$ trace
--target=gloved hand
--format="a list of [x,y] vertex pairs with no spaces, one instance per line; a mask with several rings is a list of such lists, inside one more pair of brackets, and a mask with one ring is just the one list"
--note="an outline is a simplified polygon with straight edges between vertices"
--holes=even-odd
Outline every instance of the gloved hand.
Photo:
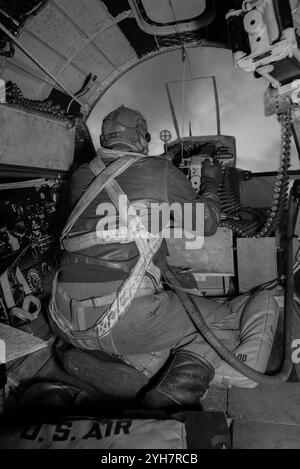
[[219,162],[217,162],[211,163],[209,159],[205,159],[202,165],[202,172],[201,174],[202,184],[204,184],[207,182],[214,182],[218,187],[220,183],[222,176],[221,166]]

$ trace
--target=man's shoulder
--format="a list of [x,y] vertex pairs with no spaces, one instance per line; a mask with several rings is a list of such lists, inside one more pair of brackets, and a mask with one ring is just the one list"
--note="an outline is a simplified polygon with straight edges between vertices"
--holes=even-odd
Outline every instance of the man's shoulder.
[[155,165],[155,167],[164,168],[162,167],[168,168],[170,164],[170,162],[166,157],[160,156],[145,156],[145,158],[141,159],[140,162],[146,165],[150,165],[154,167]]
[[76,186],[85,186],[85,185],[90,183],[90,182],[93,178],[94,177],[92,172],[89,167],[89,163],[84,163],[84,164],[77,168],[75,172],[71,175],[70,182],[71,189],[72,188]]
[[140,160],[133,165],[136,169],[144,172],[147,174],[153,174],[157,175],[157,179],[161,181],[161,178],[165,179],[169,172],[172,165],[168,159],[164,157],[158,156],[147,156]]
[[72,179],[74,177],[80,177],[84,174],[89,174],[91,171],[89,165],[89,163],[84,163],[75,170],[72,175]]

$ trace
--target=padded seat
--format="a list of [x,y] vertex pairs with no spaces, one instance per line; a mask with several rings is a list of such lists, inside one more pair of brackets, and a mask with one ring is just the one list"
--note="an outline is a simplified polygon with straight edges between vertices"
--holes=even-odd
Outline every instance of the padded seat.
[[[255,370],[263,373],[266,371],[276,331],[279,314],[279,306],[271,291],[264,290],[252,296],[244,295],[238,297],[228,302],[227,305],[234,313],[240,315],[240,344],[235,348],[234,353],[243,363]],[[225,385],[228,387],[234,386],[248,388],[253,388],[257,386],[257,383],[246,377],[233,368],[223,360],[215,370],[214,384]]]

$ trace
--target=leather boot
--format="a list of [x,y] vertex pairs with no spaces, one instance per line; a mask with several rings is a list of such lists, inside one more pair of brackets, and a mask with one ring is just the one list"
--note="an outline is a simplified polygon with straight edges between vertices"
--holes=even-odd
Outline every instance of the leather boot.
[[68,374],[88,384],[97,390],[103,397],[103,401],[109,401],[132,402],[143,388],[148,384],[148,380],[143,373],[128,365],[119,359],[102,352],[86,351],[74,348],[66,352],[63,357],[62,361],[64,368]]
[[155,409],[165,409],[178,410],[179,407],[185,409],[201,407],[200,400],[204,395],[209,385],[215,374],[214,369],[211,364],[204,359],[191,352],[184,350],[178,350],[171,358],[165,369],[163,371],[158,381],[146,394],[143,401],[143,405],[148,408]]
[[39,417],[44,417],[62,415],[77,415],[81,410],[97,408],[97,400],[91,395],[87,393],[79,387],[64,383],[43,381],[30,385],[19,399],[19,409],[22,414],[25,414],[30,416],[35,415]]

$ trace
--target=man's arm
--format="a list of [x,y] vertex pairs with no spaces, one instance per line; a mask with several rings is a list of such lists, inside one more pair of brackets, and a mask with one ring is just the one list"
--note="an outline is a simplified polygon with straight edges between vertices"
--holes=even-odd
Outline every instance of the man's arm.
[[205,209],[205,235],[208,236],[215,234],[219,225],[221,217],[221,203],[218,194],[218,189],[221,179],[221,169],[219,163],[211,164],[209,160],[205,160],[202,165],[201,184],[200,196],[197,200],[204,203]]
[[[168,202],[171,204],[176,202],[181,204],[184,209],[184,204],[188,203],[192,204],[192,225],[194,232],[197,228],[196,219],[196,212],[197,203],[204,203],[204,236],[211,236],[215,234],[220,223],[221,207],[220,201],[218,195],[218,188],[221,177],[221,172],[220,165],[216,163],[212,165],[209,160],[205,160],[202,169],[202,181],[200,194],[198,197],[190,182],[182,172],[172,164],[170,163],[168,167],[167,184],[167,190]],[[178,224],[182,224],[182,220],[176,220]]]

